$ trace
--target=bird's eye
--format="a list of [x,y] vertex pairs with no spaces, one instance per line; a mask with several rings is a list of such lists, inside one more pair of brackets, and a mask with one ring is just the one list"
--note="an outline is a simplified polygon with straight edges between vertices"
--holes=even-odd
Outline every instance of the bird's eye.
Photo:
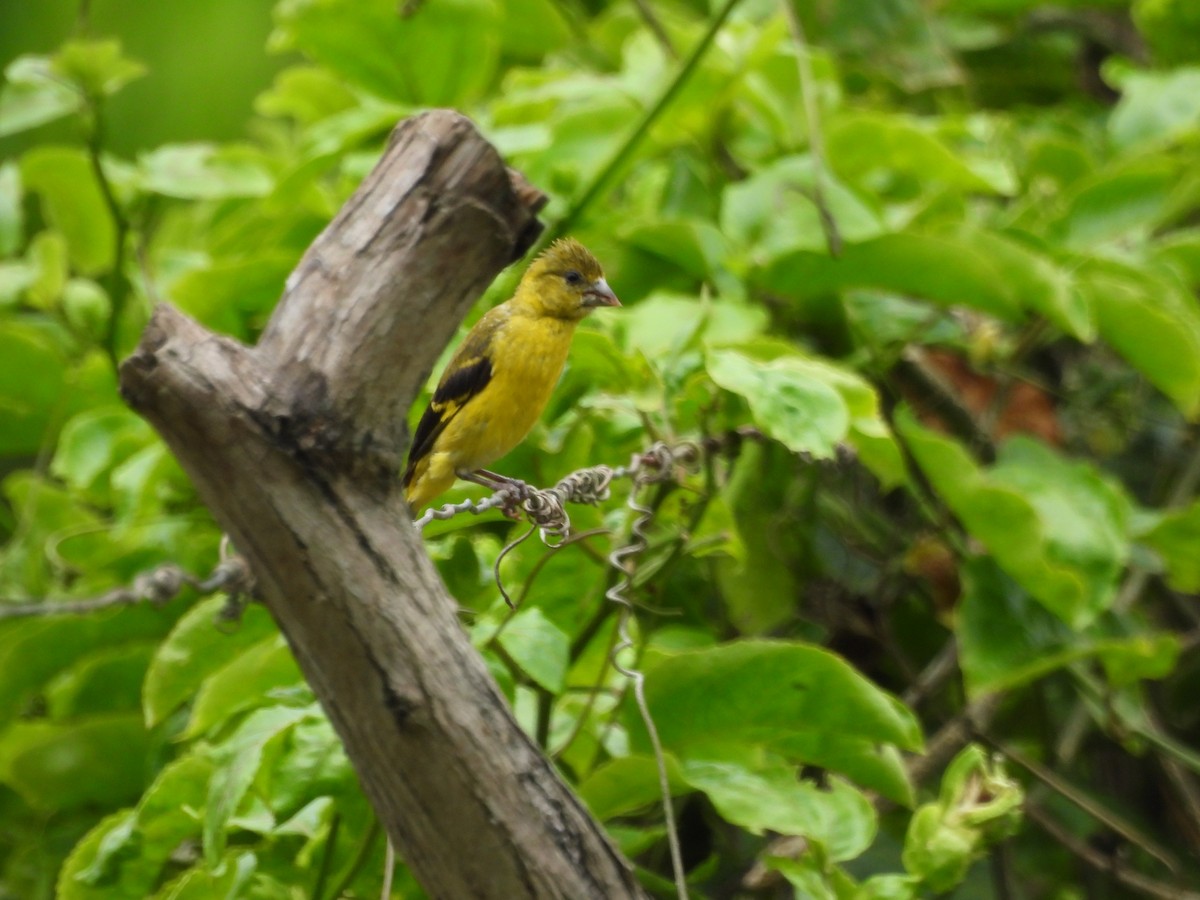
[[575,285],[580,284],[583,280],[582,276],[578,271],[572,270],[565,273],[565,279],[568,284]]

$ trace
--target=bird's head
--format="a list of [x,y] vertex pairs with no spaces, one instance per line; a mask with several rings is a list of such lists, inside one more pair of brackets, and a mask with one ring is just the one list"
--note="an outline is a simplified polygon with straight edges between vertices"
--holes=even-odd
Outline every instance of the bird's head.
[[536,314],[570,320],[581,320],[595,308],[605,306],[620,306],[620,302],[605,280],[600,264],[590,252],[574,239],[564,238],[554,242],[533,262],[523,277],[515,297],[521,306]]

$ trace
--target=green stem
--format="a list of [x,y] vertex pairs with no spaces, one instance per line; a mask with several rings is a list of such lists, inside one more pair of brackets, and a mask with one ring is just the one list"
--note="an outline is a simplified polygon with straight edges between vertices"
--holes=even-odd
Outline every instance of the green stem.
[[107,209],[113,221],[115,230],[113,263],[104,281],[111,303],[111,310],[104,340],[105,348],[115,370],[119,364],[119,325],[127,297],[128,287],[123,275],[125,248],[129,225],[101,162],[103,130],[102,101],[97,97],[86,97],[91,119],[87,143],[89,161]]
[[368,859],[380,832],[380,826],[377,819],[373,819],[369,828],[357,848],[353,859],[339,878],[329,893],[325,895],[326,900],[336,900],[346,894],[349,887],[362,870]]
[[538,245],[542,246],[570,231],[586,211],[609,187],[611,182],[688,80],[739,0],[727,0],[707,28],[706,32],[684,61],[675,76],[645,113],[632,131],[596,175],[562,218],[547,229]]

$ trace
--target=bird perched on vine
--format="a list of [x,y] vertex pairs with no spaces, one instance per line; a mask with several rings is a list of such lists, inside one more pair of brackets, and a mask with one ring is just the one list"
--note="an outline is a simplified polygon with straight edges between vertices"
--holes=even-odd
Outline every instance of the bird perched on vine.
[[499,490],[513,481],[484,469],[519,444],[538,420],[563,369],[577,324],[597,307],[621,306],[595,257],[576,240],[562,238],[549,246],[527,269],[512,298],[489,311],[472,328],[449,363],[415,431],[403,482],[409,505],[415,512],[451,487],[458,477]]

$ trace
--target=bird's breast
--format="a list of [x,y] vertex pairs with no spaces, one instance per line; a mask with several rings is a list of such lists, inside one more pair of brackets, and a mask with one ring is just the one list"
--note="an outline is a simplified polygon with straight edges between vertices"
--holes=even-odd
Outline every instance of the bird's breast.
[[574,328],[573,323],[541,319],[510,322],[505,334],[496,341],[491,356],[492,376],[487,386],[471,404],[480,415],[471,417],[470,433],[464,433],[459,438],[464,451],[462,468],[484,468],[511,450],[523,440],[539,419],[560,377],[566,361]]

